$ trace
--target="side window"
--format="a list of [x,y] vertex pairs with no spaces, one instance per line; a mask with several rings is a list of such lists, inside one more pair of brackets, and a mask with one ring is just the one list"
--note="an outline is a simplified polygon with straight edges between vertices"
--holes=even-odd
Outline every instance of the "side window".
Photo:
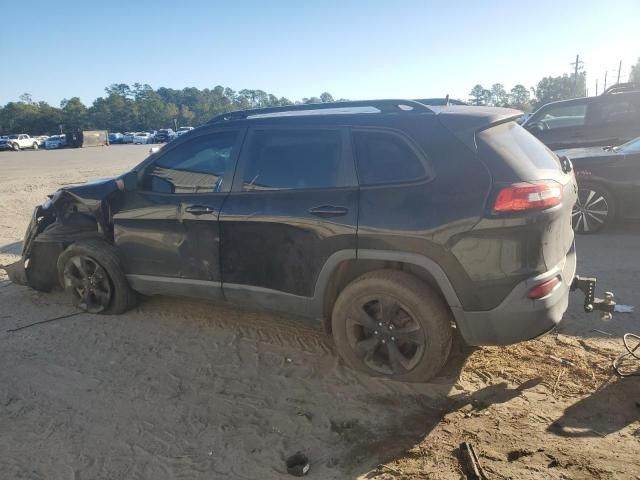
[[200,136],[182,144],[164,154],[146,171],[143,184],[145,190],[161,193],[187,194],[192,193],[208,193],[220,191],[225,173],[230,166],[238,133],[234,131],[229,131]]
[[590,119],[590,123],[600,125],[605,125],[623,123],[640,119],[640,113],[634,105],[628,101],[624,100],[612,99],[612,101],[602,101],[596,104],[595,103],[589,113]]
[[413,148],[401,136],[385,132],[363,131],[353,131],[353,137],[358,174],[360,185],[368,185],[414,181],[427,175],[424,165]]
[[537,119],[534,120],[542,123],[549,129],[553,129],[567,127],[583,126],[585,123],[585,118],[587,107],[587,103],[583,103],[577,104],[552,106],[543,112],[541,116]]
[[324,188],[340,186],[342,175],[341,169],[342,145],[341,133],[339,130],[276,129],[272,130],[257,130],[253,132],[251,143],[243,176],[243,191]]

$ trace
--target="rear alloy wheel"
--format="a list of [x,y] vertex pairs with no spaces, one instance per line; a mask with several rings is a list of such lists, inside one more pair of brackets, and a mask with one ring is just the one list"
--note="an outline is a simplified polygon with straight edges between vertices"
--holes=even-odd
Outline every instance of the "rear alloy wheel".
[[347,337],[351,348],[360,355],[364,364],[369,368],[383,375],[401,375],[413,370],[423,355],[425,346],[425,332],[421,325],[407,312],[408,308],[390,296],[381,294],[371,297],[362,299],[351,307],[347,320]]
[[596,233],[608,224],[613,216],[614,210],[614,206],[612,198],[608,191],[597,185],[586,184],[579,186],[578,197],[572,213],[572,224],[574,229],[577,233],[584,234]]
[[451,346],[451,314],[443,299],[421,280],[404,272],[391,270],[383,270],[363,275],[343,289],[335,303],[332,318],[332,333],[338,350],[343,359],[354,368],[375,376],[381,376],[403,381],[424,382],[436,375],[446,362]]

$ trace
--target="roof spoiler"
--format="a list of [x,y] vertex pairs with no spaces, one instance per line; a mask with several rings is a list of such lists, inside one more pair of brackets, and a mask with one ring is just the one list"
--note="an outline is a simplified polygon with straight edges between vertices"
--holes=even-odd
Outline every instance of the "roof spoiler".
[[446,107],[431,107],[437,115],[437,120],[472,149],[476,149],[475,137],[477,132],[496,125],[516,120],[524,113],[514,109],[491,107],[457,106],[450,106]]

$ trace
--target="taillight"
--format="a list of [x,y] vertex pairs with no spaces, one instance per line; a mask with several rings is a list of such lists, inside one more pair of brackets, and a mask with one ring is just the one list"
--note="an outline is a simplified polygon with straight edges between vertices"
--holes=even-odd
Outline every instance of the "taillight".
[[561,204],[563,193],[563,187],[557,182],[550,180],[544,180],[542,181],[537,181],[517,183],[504,188],[499,192],[494,205],[494,212],[515,212],[552,207]]
[[538,299],[542,298],[546,296],[553,291],[560,282],[559,277],[553,277],[553,278],[537,285],[529,290],[527,296],[531,299]]

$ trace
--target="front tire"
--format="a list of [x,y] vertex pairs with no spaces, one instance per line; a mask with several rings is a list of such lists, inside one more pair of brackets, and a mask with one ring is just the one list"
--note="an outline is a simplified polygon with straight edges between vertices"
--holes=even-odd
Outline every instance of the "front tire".
[[44,292],[49,292],[59,286],[57,272],[56,259],[62,249],[58,244],[52,243],[36,242],[32,248],[25,270],[29,286],[36,290]]
[[600,185],[588,183],[583,183],[578,186],[578,198],[572,212],[572,224],[575,232],[581,234],[590,234],[597,233],[608,225],[614,217],[615,213],[615,205],[613,197],[609,191]]
[[12,144],[12,149],[15,151],[20,151],[20,147],[17,143],[13,143],[15,144]]
[[34,150],[38,150],[39,146],[35,141],[32,146],[33,151]]
[[123,313],[133,307],[136,302],[135,294],[128,283],[115,248],[102,240],[88,240],[75,243],[68,247],[58,258],[57,266],[60,282],[76,307],[90,313],[117,314]]
[[440,295],[418,278],[401,271],[391,270],[382,270],[363,275],[352,282],[341,292],[334,306],[332,317],[332,331],[337,350],[346,363],[353,368],[371,375],[411,382],[425,382],[437,374],[445,364],[449,356],[452,341],[451,312]]

